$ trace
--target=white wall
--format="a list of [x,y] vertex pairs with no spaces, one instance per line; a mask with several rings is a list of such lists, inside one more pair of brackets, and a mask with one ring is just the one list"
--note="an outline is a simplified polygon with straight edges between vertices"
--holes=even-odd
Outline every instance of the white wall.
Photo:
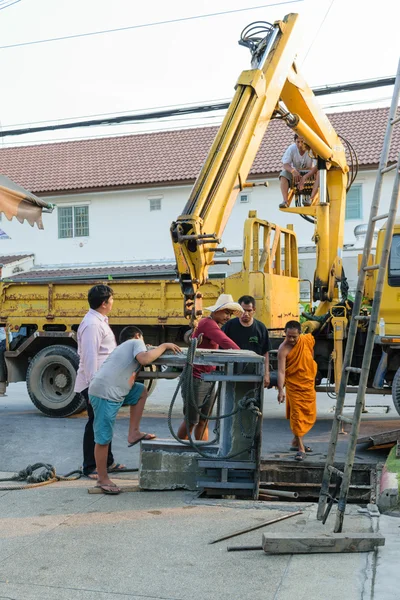
[[[1,227],[12,239],[0,239],[0,255],[34,251],[36,265],[63,265],[114,262],[156,261],[172,259],[173,255],[169,231],[170,225],[182,212],[190,191],[190,186],[170,187],[59,196],[47,199],[63,207],[73,204],[88,204],[90,237],[63,239],[58,239],[58,226],[57,209],[51,214],[43,214],[44,231],[29,226],[26,222],[22,225],[15,220],[8,222],[3,215]],[[223,244],[229,249],[242,249],[243,223],[250,210],[256,210],[260,218],[285,226],[289,223],[293,224],[297,234],[299,246],[312,246],[313,226],[296,215],[283,213],[278,207],[281,200],[278,179],[271,179],[268,188],[258,187],[248,191],[249,203],[241,204],[237,200],[223,236]],[[367,221],[375,179],[375,172],[363,172],[356,180],[363,185],[363,219],[346,221],[345,228],[345,244],[356,243],[353,232],[356,225]],[[394,177],[391,173],[386,176],[382,197],[382,213],[387,209]],[[149,197],[162,197],[162,210],[150,212]]]

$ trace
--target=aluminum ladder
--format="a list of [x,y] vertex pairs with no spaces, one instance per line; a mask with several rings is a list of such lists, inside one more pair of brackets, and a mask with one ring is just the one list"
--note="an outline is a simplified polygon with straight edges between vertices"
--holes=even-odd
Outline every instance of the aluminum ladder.
[[[350,321],[346,347],[334,418],[318,503],[317,519],[325,523],[333,504],[338,503],[334,529],[335,533],[342,531],[345,512],[361,419],[365,401],[365,395],[378,322],[383,287],[387,269],[399,197],[399,182],[400,154],[396,165],[387,166],[389,156],[394,125],[400,121],[397,111],[400,92],[400,61],[399,61],[386,131],[372,201],[353,309]],[[378,270],[376,286],[370,316],[359,315],[367,271]],[[361,320],[369,322],[366,344],[361,368],[351,367],[358,324]],[[386,230],[380,263],[372,265],[367,264],[371,253],[375,226],[377,221],[387,219]],[[334,467],[334,463],[339,432],[343,423],[351,424],[351,428],[344,468],[343,472]],[[349,373],[358,373],[360,378],[353,416],[349,418],[342,415],[346,394],[346,389]],[[385,173],[397,169],[388,213],[378,215],[383,180]],[[334,491],[330,493],[331,476],[336,476],[336,485]]]

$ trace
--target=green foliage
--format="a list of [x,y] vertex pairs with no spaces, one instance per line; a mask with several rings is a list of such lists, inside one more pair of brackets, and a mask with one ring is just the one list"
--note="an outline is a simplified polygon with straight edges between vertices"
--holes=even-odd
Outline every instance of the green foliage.
[[[312,308],[310,304],[310,303],[300,301],[300,305],[301,309],[300,308],[300,313],[304,312],[308,313],[312,312]],[[306,318],[300,314],[300,322],[301,324],[308,320]]]

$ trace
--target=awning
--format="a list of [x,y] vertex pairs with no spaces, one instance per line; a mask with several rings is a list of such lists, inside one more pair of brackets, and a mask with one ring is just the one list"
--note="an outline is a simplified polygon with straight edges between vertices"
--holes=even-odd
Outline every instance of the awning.
[[50,212],[54,209],[54,205],[43,200],[21,187],[5,176],[0,175],[0,212],[4,213],[7,219],[10,220],[15,216],[21,224],[25,219],[32,227],[36,222],[38,229],[43,229],[42,214],[43,209],[46,209],[46,212]]

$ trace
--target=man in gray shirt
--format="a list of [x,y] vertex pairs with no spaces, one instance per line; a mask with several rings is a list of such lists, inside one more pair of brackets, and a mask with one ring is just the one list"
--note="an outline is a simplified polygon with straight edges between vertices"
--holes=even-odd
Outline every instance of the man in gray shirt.
[[97,485],[105,494],[120,494],[120,489],[108,478],[107,463],[108,448],[113,436],[113,430],[117,414],[122,405],[130,405],[130,419],[128,435],[128,447],[133,446],[145,439],[155,439],[155,434],[144,433],[140,431],[140,422],[147,397],[147,390],[143,384],[135,382],[136,374],[140,367],[150,364],[168,350],[177,353],[181,352],[180,348],[172,343],[166,343],[147,351],[141,330],[136,327],[132,326],[122,330],[120,337],[121,344],[108,357],[94,376],[89,386],[89,399],[94,412],[94,418],[95,458],[98,477]]

